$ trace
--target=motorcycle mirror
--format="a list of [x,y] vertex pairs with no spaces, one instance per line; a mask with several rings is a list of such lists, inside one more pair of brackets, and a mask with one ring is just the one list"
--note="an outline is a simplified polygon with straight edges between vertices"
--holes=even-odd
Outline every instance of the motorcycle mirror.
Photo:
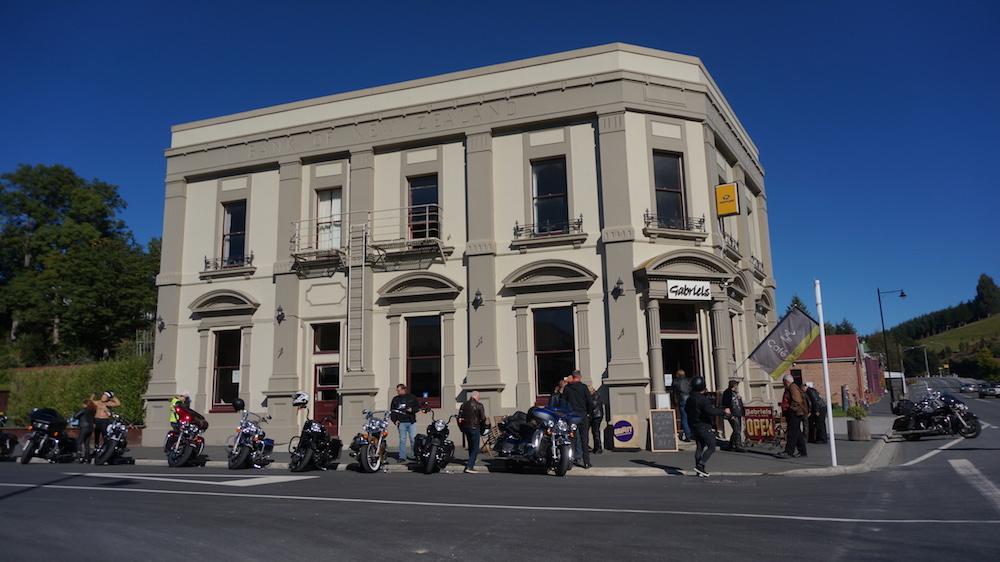
[[265,419],[269,419],[268,420],[272,419],[272,416],[270,414],[266,414]]

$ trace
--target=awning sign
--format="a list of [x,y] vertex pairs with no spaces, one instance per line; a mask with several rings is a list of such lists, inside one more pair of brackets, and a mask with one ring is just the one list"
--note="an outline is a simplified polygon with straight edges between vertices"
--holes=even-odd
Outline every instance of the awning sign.
[[722,217],[740,214],[738,191],[738,183],[729,183],[716,186],[716,194],[717,216]]
[[667,279],[667,291],[668,299],[675,300],[711,300],[711,285],[709,281],[674,280]]

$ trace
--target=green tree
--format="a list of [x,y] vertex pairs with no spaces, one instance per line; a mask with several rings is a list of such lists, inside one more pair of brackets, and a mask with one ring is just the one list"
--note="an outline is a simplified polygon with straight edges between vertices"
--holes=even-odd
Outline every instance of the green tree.
[[995,381],[1000,380],[1000,366],[994,358],[992,353],[988,347],[982,347],[976,356],[975,361],[979,377],[986,380]]
[[86,181],[66,166],[21,165],[16,171],[0,175],[0,319],[11,343],[16,363],[26,366],[94,360],[113,350],[124,339],[132,337],[137,329],[149,326],[155,309],[155,277],[159,260],[159,241],[151,241],[149,253],[136,243],[131,233],[115,215],[127,206],[115,186],[96,180]]
[[793,308],[799,308],[808,314],[810,310],[806,304],[799,298],[797,294],[794,294],[789,305],[786,309],[783,316],[787,316],[791,312]]
[[1000,289],[990,276],[984,273],[980,277],[977,286],[977,295],[973,301],[972,306],[975,314],[977,318],[985,318],[1000,312]]

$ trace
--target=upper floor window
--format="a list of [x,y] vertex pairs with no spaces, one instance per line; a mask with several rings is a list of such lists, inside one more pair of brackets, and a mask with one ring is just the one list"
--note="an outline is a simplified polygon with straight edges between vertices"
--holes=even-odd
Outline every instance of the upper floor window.
[[411,239],[439,238],[439,200],[438,177],[436,174],[409,179],[409,226]]
[[224,267],[240,267],[245,265],[246,261],[246,200],[224,203],[224,219],[222,243],[222,254]]
[[342,220],[342,192],[341,188],[321,190],[317,192],[317,249],[324,250],[337,249],[341,248]]
[[567,179],[566,161],[564,157],[536,161],[532,163],[533,201],[534,209],[534,234],[559,234],[569,232],[568,184]]
[[317,354],[322,353],[338,353],[340,350],[340,336],[341,332],[339,323],[332,323],[328,324],[313,324],[314,340],[314,347],[313,352]]
[[654,181],[656,204],[656,214],[658,218],[658,226],[662,228],[685,228],[684,223],[686,216],[682,174],[682,164],[680,155],[658,152],[653,154]]

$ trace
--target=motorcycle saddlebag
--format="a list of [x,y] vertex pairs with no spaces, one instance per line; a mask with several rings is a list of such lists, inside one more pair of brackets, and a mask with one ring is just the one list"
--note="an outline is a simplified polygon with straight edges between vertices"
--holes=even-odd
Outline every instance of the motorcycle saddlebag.
[[359,432],[353,439],[349,447],[351,451],[357,452],[359,451],[362,443],[362,437]]
[[915,404],[911,401],[907,399],[900,399],[892,409],[892,413],[896,415],[908,415],[912,413],[915,409]]
[[339,439],[331,439],[329,447],[330,455],[330,461],[339,459],[342,451],[343,445],[342,441]]
[[423,434],[418,434],[414,440],[414,451],[418,451],[422,453],[425,451],[428,444],[427,441],[427,436]]

